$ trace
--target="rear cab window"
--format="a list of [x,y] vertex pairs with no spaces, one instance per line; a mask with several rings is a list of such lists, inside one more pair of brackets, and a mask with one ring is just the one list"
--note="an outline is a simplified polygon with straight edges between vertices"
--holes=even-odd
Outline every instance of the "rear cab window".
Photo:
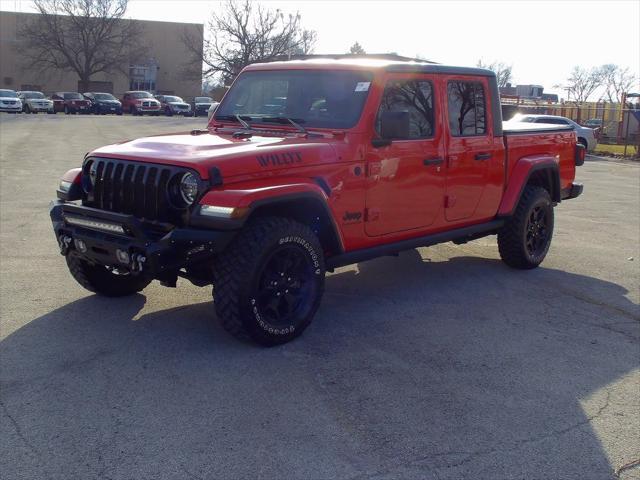
[[449,122],[450,134],[455,137],[470,136],[479,136],[487,134],[487,124],[486,97],[484,87],[482,82],[462,80],[454,80],[447,83],[447,98]]

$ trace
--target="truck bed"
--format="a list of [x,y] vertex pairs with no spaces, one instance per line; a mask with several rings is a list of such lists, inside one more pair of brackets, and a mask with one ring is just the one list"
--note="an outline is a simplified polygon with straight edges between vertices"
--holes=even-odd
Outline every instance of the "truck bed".
[[503,137],[505,148],[506,160],[505,164],[506,170],[506,184],[510,181],[512,173],[518,161],[524,156],[544,156],[557,158],[560,177],[561,189],[569,188],[575,177],[575,151],[576,135],[574,130],[571,126],[517,122],[503,122]]
[[569,125],[546,124],[540,123],[514,122],[506,121],[508,122],[503,122],[503,134],[507,135],[533,133],[543,133],[560,131],[573,130],[573,128]]

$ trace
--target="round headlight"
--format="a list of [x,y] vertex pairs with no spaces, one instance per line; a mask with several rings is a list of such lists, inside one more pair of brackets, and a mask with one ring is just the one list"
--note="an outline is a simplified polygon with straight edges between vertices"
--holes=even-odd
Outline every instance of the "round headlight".
[[183,199],[187,205],[191,205],[195,200],[197,196],[198,192],[198,180],[194,174],[188,172],[183,175],[180,184],[180,192]]

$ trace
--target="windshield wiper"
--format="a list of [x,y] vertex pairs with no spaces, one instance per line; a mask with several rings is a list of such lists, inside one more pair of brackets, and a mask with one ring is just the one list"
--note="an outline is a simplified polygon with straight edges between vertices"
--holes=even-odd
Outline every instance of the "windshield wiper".
[[300,123],[306,122],[304,121],[306,120],[297,118],[295,119],[289,117],[283,116],[276,116],[272,117],[264,117],[259,120],[267,122],[276,122],[281,123],[288,122],[293,126],[301,133],[309,134],[308,132]]
[[241,124],[244,129],[248,130],[252,130],[252,128],[248,122],[241,118],[240,114],[236,114],[235,117],[236,120]]

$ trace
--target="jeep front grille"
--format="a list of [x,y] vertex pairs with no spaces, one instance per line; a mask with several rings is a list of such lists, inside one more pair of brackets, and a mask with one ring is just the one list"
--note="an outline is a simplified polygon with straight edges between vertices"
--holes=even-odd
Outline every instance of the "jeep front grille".
[[179,202],[175,200],[180,179],[189,170],[178,167],[121,160],[98,158],[93,157],[86,160],[83,166],[82,182],[85,193],[84,204],[88,206],[114,212],[134,215],[138,218],[151,221],[168,222],[179,225],[181,214],[186,208],[178,206]]

